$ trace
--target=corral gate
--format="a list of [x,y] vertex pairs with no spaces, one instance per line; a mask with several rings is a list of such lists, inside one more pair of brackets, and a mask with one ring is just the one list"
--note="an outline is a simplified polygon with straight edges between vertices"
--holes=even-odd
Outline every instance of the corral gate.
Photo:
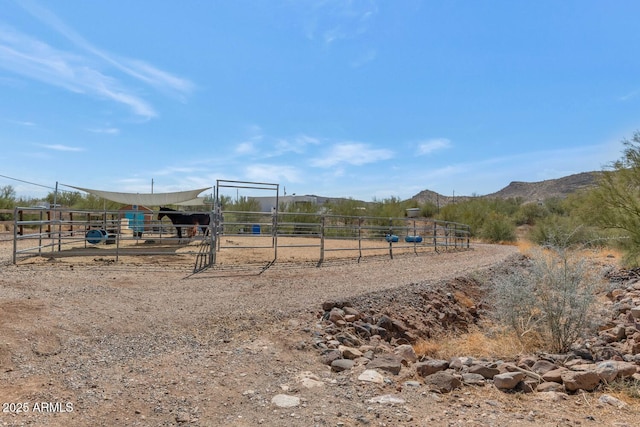
[[[273,183],[222,180],[217,180],[216,185],[216,192],[214,209],[215,227],[215,236],[218,237],[224,232],[223,228],[225,225],[220,197],[220,188],[239,189],[252,189],[264,191],[274,192],[275,202],[271,209],[272,220],[272,230],[277,230],[278,226],[277,222],[279,206],[279,184]],[[277,241],[278,232],[271,232],[271,248],[273,248],[273,259],[265,266],[265,270],[277,260],[277,250],[278,246]],[[216,238],[216,252],[220,251],[221,247],[220,239]],[[215,264],[215,255],[213,261]],[[246,248],[250,248],[248,245]]]

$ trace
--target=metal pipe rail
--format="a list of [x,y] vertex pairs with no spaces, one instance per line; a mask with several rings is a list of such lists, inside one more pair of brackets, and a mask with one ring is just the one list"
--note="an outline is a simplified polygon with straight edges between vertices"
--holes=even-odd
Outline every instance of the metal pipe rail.
[[[13,259],[14,264],[20,259],[36,256],[58,257],[69,256],[99,256],[103,258],[114,258],[117,262],[122,255],[174,255],[185,257],[191,262],[194,255],[202,252],[199,247],[181,246],[179,239],[173,237],[168,230],[169,225],[156,219],[158,212],[138,211],[103,211],[17,207],[14,212]],[[203,240],[212,238],[211,225],[201,226]],[[180,227],[188,224],[176,224]]]
[[[271,254],[268,261],[272,263],[279,259],[278,251],[290,252],[292,259],[298,259],[295,250],[303,248],[317,248],[315,262],[323,263],[329,254],[353,252],[358,261],[367,253],[387,254],[390,258],[399,253],[418,253],[422,251],[432,251],[468,249],[470,245],[470,230],[469,225],[423,218],[394,218],[287,212],[256,212],[215,210],[210,212],[210,225],[200,225],[195,241],[184,233],[182,239],[176,236],[175,227],[193,227],[193,224],[172,224],[169,219],[157,220],[159,211],[106,211],[34,208],[16,208],[14,214],[14,264],[20,258],[35,256],[79,256],[86,255],[118,258],[123,255],[175,255],[198,258],[198,269],[215,264],[219,255],[236,250],[254,249]],[[197,213],[184,211],[180,214]],[[191,243],[201,243],[194,247]]]

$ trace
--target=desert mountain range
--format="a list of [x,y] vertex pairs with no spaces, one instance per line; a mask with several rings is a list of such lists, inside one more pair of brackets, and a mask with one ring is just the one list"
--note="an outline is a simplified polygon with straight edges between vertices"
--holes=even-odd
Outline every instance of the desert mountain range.
[[543,200],[554,197],[558,197],[563,198],[570,194],[580,190],[595,186],[600,172],[584,172],[560,178],[547,180],[536,182],[528,182],[514,181],[502,189],[494,193],[478,196],[458,196],[452,195],[448,196],[442,195],[430,190],[424,190],[410,198],[417,201],[421,204],[426,202],[430,202],[438,206],[443,206],[453,202],[467,200],[473,197],[494,198],[500,198],[504,199],[513,198],[520,198],[525,202],[534,202]]

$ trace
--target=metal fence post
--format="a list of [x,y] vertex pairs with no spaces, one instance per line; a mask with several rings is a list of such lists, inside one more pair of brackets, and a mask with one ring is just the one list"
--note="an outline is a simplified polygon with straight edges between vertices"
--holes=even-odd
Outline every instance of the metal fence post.
[[324,214],[321,216],[320,241],[320,258],[319,263],[322,263],[324,260],[325,238],[325,222],[326,218]]
[[393,219],[391,218],[389,218],[389,251],[390,259],[393,259],[393,252],[392,248],[393,244]]

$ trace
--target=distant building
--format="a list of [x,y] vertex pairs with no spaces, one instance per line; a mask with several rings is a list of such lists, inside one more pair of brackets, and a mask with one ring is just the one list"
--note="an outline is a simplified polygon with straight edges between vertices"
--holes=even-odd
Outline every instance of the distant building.
[[276,209],[276,199],[280,204],[280,206],[285,205],[289,205],[299,203],[310,203],[316,205],[318,204],[318,197],[314,196],[309,196],[287,195],[288,196],[272,197],[251,197],[251,199],[256,200],[260,203],[261,212],[271,212]]

